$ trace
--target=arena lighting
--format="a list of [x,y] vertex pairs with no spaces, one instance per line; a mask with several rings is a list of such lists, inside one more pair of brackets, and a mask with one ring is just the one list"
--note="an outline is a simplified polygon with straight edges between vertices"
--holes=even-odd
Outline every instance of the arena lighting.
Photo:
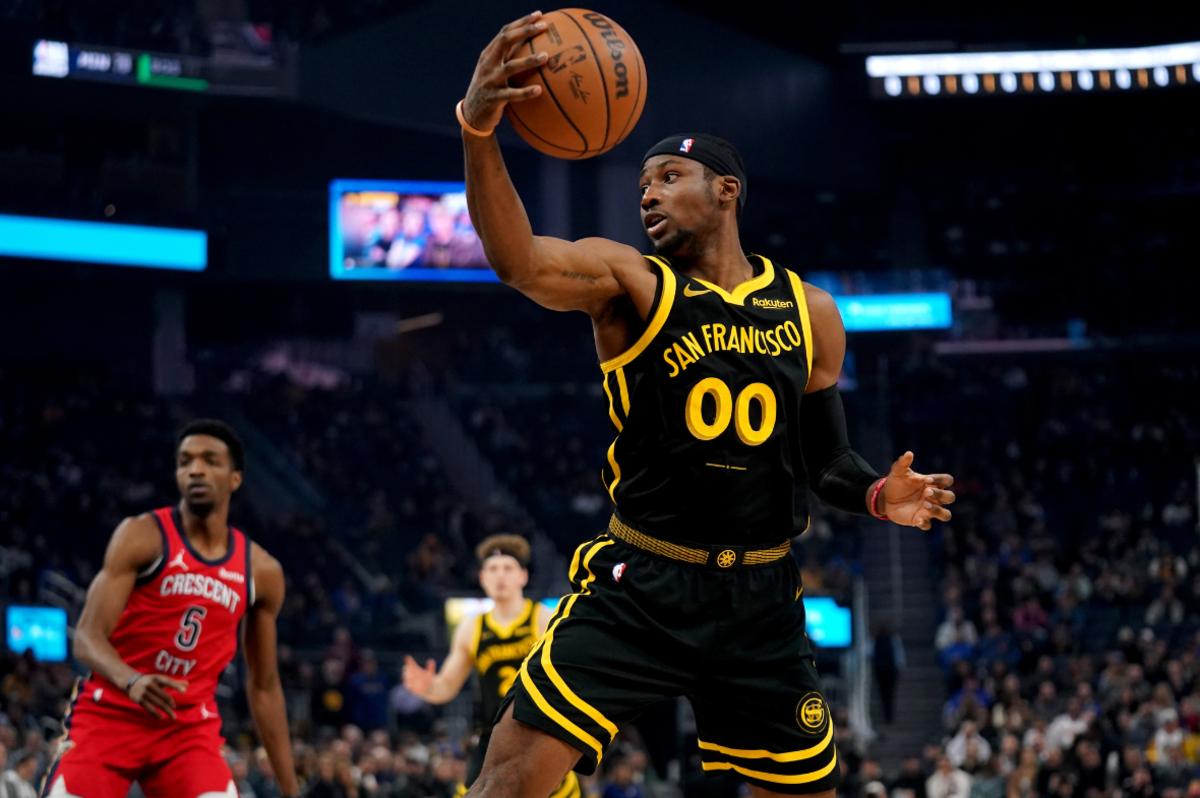
[[204,231],[50,218],[0,215],[0,256],[192,271],[203,271],[207,264],[207,235]]
[[952,325],[952,308],[949,294],[942,292],[924,293],[882,294],[835,296],[835,301],[843,320],[847,332],[890,331],[917,329],[946,329]]
[[[928,54],[878,55],[866,58],[866,71],[872,82],[875,94],[891,97],[949,94],[959,94],[950,87],[961,84],[964,94],[991,94],[997,78],[1004,93],[1034,93],[1109,90],[1141,90],[1200,82],[1200,41],[1175,44],[1127,48]],[[981,79],[985,91],[978,92]]]

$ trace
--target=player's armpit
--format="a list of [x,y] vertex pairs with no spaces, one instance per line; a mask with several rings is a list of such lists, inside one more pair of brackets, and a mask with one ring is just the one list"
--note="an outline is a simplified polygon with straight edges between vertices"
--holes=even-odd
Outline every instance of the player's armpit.
[[636,305],[638,297],[644,293],[646,308],[653,301],[656,279],[645,260],[633,247],[601,238],[587,238],[572,242],[552,237],[534,236],[528,263],[518,268],[496,271],[503,281],[545,307],[556,310],[581,310],[596,318],[616,298],[625,294],[634,295]]

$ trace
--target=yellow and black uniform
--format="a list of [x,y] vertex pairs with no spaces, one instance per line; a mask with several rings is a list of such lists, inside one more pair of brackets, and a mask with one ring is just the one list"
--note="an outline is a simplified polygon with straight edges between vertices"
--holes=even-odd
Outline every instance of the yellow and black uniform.
[[[480,741],[468,764],[466,786],[470,786],[478,776],[491,732],[505,698],[514,684],[521,664],[538,640],[538,615],[545,610],[532,600],[526,599],[521,613],[511,623],[503,624],[496,620],[493,610],[482,614],[473,621],[475,625],[471,646],[471,651],[480,686],[480,704],[477,716],[486,724],[480,734]],[[551,798],[580,798],[581,791],[577,776],[572,771],[552,794]]]
[[760,256],[750,256],[756,275],[732,291],[675,271],[666,259],[649,256],[660,282],[645,331],[628,351],[601,364],[615,437],[601,477],[616,507],[607,532],[579,546],[569,567],[573,593],[560,602],[545,635],[522,665],[512,695],[515,718],[565,740],[583,753],[576,770],[592,773],[621,724],[647,705],[664,697],[687,696],[695,711],[703,770],[735,773],[773,792],[809,793],[831,789],[840,782],[832,725],[806,634],[799,569],[790,554],[790,539],[807,526],[807,479],[800,447],[799,411],[812,363],[812,332],[801,278]]

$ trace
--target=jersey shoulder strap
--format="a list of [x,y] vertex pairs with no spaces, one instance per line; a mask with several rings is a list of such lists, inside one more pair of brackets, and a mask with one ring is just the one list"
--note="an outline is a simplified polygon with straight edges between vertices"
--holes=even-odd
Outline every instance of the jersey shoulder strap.
[[630,364],[649,346],[665,324],[675,300],[677,277],[667,261],[661,257],[650,255],[642,256],[659,271],[659,278],[654,299],[647,317],[646,327],[633,345],[619,355],[600,364],[602,372],[607,373]]

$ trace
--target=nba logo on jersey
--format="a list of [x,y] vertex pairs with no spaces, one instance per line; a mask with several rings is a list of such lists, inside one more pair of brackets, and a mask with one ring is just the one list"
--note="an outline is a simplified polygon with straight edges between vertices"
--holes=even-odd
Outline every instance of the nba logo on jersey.
[[680,144],[679,151],[685,153],[689,153],[694,145],[694,139],[689,137],[684,139]]
[[614,581],[619,583],[626,569],[626,563],[622,562],[615,565],[612,570],[612,574]]

